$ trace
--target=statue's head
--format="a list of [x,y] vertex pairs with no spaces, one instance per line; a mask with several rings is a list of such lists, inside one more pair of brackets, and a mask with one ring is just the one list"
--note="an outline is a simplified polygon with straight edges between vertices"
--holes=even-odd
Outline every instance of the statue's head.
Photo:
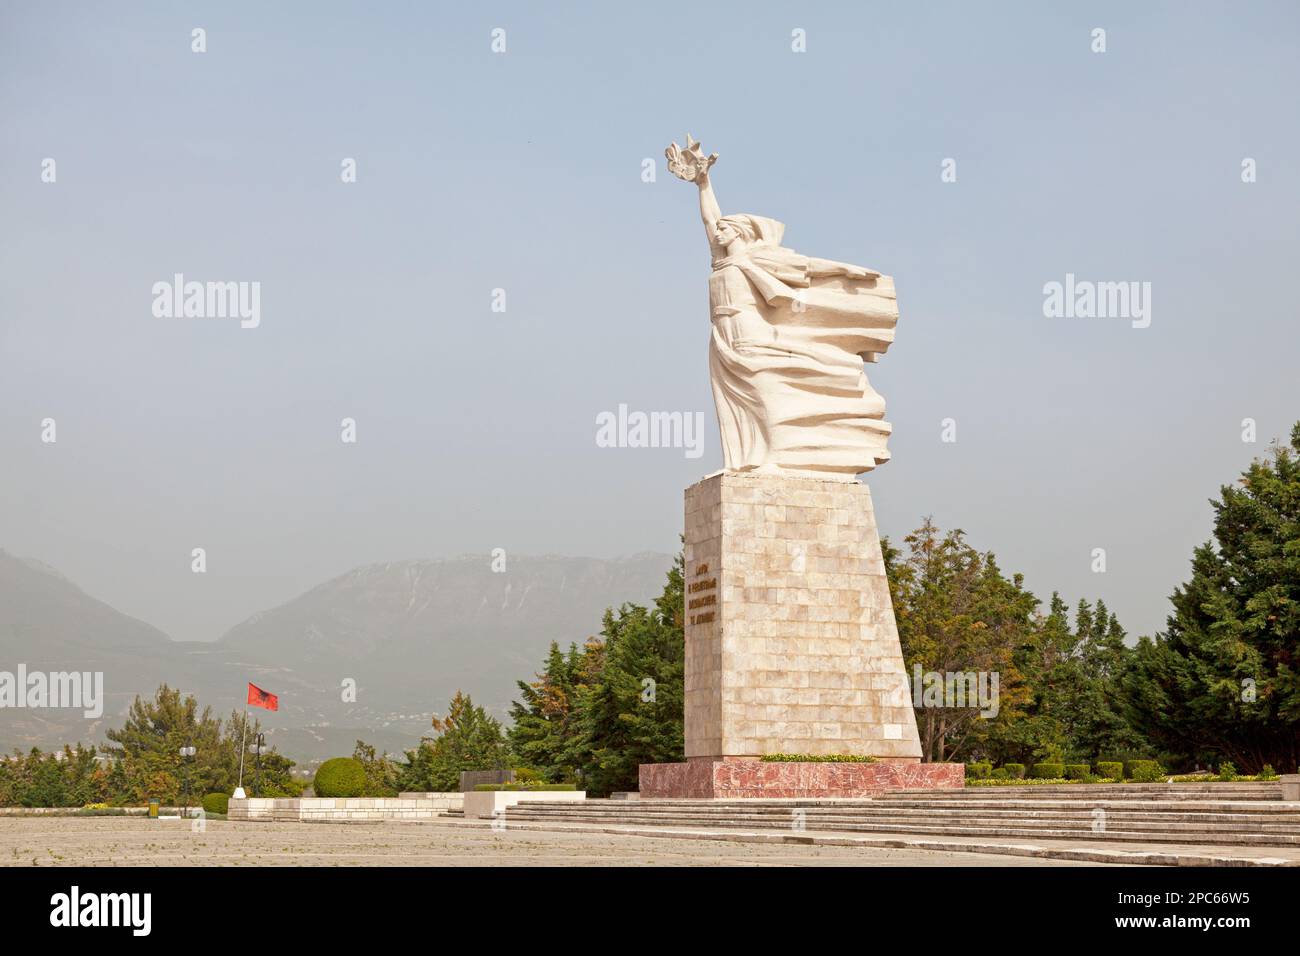
[[752,245],[780,245],[784,227],[781,223],[768,218],[746,214],[734,214],[721,217],[717,222],[714,239],[720,245],[728,249],[731,254]]
[[742,215],[723,216],[717,221],[714,238],[718,245],[730,249],[739,240],[742,247],[752,243],[756,237],[756,233],[750,221],[750,217]]

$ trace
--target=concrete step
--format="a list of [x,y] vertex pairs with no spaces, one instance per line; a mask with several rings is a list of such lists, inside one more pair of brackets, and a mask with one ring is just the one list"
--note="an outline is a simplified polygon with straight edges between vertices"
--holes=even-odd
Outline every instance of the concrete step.
[[624,826],[609,824],[569,824],[517,822],[512,827],[526,831],[576,831],[685,839],[772,844],[800,843],[804,845],[907,848],[958,853],[971,853],[1142,866],[1300,867],[1300,850],[1282,849],[1286,856],[1279,856],[1279,847],[1260,850],[1248,847],[1219,847],[1203,852],[1193,846],[1173,844],[1116,843],[1112,845],[1075,838],[1066,841],[1030,840],[990,840],[985,838],[939,837],[928,835],[817,833],[791,833],[713,829],[678,829]]
[[1236,812],[1267,816],[1300,816],[1300,804],[1282,802],[1201,800],[1193,801],[1126,800],[1103,797],[1087,800],[1043,800],[1031,801],[1016,799],[997,800],[937,801],[922,799],[904,800],[900,799],[875,801],[872,806],[880,807],[929,809],[948,812],[965,812],[970,809],[1002,807],[1009,809],[1031,811],[1035,809],[1065,809],[1086,807],[1125,808],[1155,812]]
[[740,829],[769,832],[799,829],[819,832],[921,834],[984,838],[1006,837],[1253,846],[1300,846],[1300,804],[1264,799],[1235,799],[1251,792],[1247,787],[1224,785],[1188,785],[1198,792],[1163,787],[1134,791],[1128,785],[1111,787],[1052,787],[1050,793],[1030,792],[1031,787],[953,791],[963,796],[940,796],[938,791],[895,792],[876,799],[629,800],[541,801],[520,804],[505,811],[507,822],[586,826]]
[[[1009,837],[1047,839],[1082,839],[1124,842],[1258,846],[1300,846],[1300,832],[1275,833],[1252,830],[1237,832],[1195,827],[1187,829],[1171,828],[1117,829],[1112,825],[1101,831],[1093,831],[1090,823],[1074,825],[1013,826],[1004,824],[980,825],[950,822],[831,821],[811,819],[803,822],[803,830],[823,832],[921,834],[972,837]],[[793,830],[789,820],[782,824],[770,819],[763,822],[718,819],[704,820],[669,820],[653,817],[642,819],[632,816],[615,821],[607,815],[574,815],[565,817],[510,808],[506,813],[506,821],[538,823],[607,825],[616,821],[618,825],[672,828],[695,827],[776,830]]]
[[[1077,823],[1090,825],[1098,817],[1090,810],[1050,811],[971,810],[960,813],[882,808],[848,812],[813,809],[757,810],[738,809],[720,812],[654,811],[629,810],[621,813],[603,808],[534,808],[520,806],[511,809],[510,813],[560,819],[572,816],[671,821],[707,821],[724,820],[760,822],[770,820],[785,826],[796,811],[805,819],[827,822],[863,820],[930,821],[989,824],[1022,822],[1034,824]],[[1289,816],[1191,812],[1157,813],[1137,811],[1107,810],[1104,819],[1110,824],[1122,822],[1138,825],[1238,828],[1300,833],[1300,815]]]
[[826,826],[863,822],[960,824],[970,826],[1091,826],[1100,819],[1113,828],[1178,830],[1188,831],[1300,833],[1300,821],[1283,821],[1237,816],[1233,817],[1107,813],[1103,819],[1089,813],[1048,815],[971,813],[967,814],[901,814],[882,811],[869,813],[835,814],[794,811],[777,814],[755,813],[712,814],[630,812],[622,814],[576,809],[547,811],[516,807],[509,814],[522,818],[634,820],[638,822],[660,822],[677,825],[699,822],[786,826],[796,818]]
[[911,795],[923,795],[936,800],[956,800],[977,799],[991,794],[1013,796],[1019,799],[1048,799],[1066,797],[1086,799],[1102,796],[1132,799],[1200,800],[1207,797],[1228,800],[1282,800],[1281,782],[1255,783],[1239,783],[1068,784],[1016,785],[993,787],[968,787],[952,790],[928,790],[894,791],[882,795],[879,800]]
[[828,813],[847,814],[889,811],[947,814],[962,814],[986,811],[1017,814],[1058,813],[1090,814],[1095,808],[1103,808],[1109,813],[1187,814],[1201,816],[1237,816],[1277,822],[1300,821],[1300,804],[1204,801],[1194,803],[1180,802],[1126,801],[1100,799],[1088,801],[1044,801],[988,800],[964,802],[959,804],[920,800],[844,801],[840,802],[747,800],[735,801],[678,801],[656,800],[618,801],[589,800],[577,805],[571,802],[531,801],[525,807],[563,810],[578,807],[597,812],[677,813],[682,812],[705,815],[728,815],[743,813],[786,815],[793,809],[801,809],[808,813]]

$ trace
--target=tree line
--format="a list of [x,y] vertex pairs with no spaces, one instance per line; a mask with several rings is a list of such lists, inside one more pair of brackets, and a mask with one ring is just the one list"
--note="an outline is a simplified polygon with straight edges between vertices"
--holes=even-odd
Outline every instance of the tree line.
[[[882,545],[906,671],[997,674],[997,714],[971,706],[918,706],[916,715],[925,760],[1006,763],[1079,763],[1155,759],[1172,772],[1229,763],[1250,774],[1271,767],[1293,773],[1300,758],[1300,427],[1297,422],[1288,444],[1255,461],[1213,501],[1213,538],[1194,550],[1189,580],[1174,591],[1165,630],[1133,643],[1102,599],[1070,605],[1056,592],[1044,603],[1025,587],[1022,574],[1005,575],[993,554],[975,549],[960,529],[943,530],[927,519],[897,547],[887,540]],[[526,778],[578,785],[594,795],[636,789],[638,765],[683,760],[683,562],[678,556],[653,607],[628,604],[606,611],[598,634],[564,648],[554,641],[533,680],[520,680],[508,727],[460,692],[429,734],[397,761],[359,740],[354,755],[365,768],[370,794],[457,790],[461,770],[518,769]],[[177,749],[186,736],[204,740],[197,772],[208,790],[230,792],[238,756],[238,713],[223,723],[166,687],[153,702],[136,701],[125,728],[110,732],[106,761],[78,749],[54,755],[17,755],[0,767],[0,803],[51,806],[103,797],[131,800],[175,794],[182,778]],[[287,757],[263,756],[264,793],[295,790]]]
[[[1229,765],[1253,775],[1268,766],[1293,773],[1300,758],[1300,422],[1289,441],[1253,463],[1213,501],[1213,539],[1195,549],[1188,581],[1174,591],[1165,630],[1131,644],[1117,617],[1101,599],[1070,605],[1055,591],[1045,604],[1025,587],[1022,574],[1004,574],[993,554],[975,549],[960,529],[942,530],[928,519],[897,546],[881,542],[907,672],[998,674],[997,715],[983,715],[977,706],[921,706],[915,709],[925,760],[1005,764],[1118,762],[1153,759],[1172,772]],[[451,784],[453,769],[487,769],[510,760],[552,782],[575,782],[594,794],[636,789],[638,764],[683,760],[683,577],[680,557],[652,608],[628,604],[606,613],[600,633],[565,650],[553,643],[535,679],[522,682],[506,729],[458,694],[458,709],[478,715],[470,723],[491,742],[492,760],[477,760],[465,734],[451,731],[456,746],[443,746],[445,733],[420,745],[419,760],[444,771],[424,777],[426,783]]]
[[[232,793],[237,784],[242,738],[254,740],[262,727],[254,717],[244,728],[245,715],[236,710],[225,720],[215,716],[210,707],[200,710],[196,699],[164,684],[151,699],[135,698],[123,725],[106,732],[108,743],[101,747],[65,746],[61,751],[43,752],[36,748],[0,759],[0,806],[39,807],[79,807],[98,804],[113,806],[141,805],[151,799],[160,800],[163,805],[197,804],[205,793]],[[260,794],[266,796],[298,796],[303,784],[291,776],[293,761],[273,750],[260,756]],[[251,781],[252,757],[245,767],[245,782]],[[182,748],[194,746],[194,756],[182,756]]]

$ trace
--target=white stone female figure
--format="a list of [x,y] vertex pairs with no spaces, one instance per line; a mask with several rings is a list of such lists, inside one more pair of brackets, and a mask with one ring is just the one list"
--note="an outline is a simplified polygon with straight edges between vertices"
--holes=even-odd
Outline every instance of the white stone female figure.
[[780,245],[785,225],[769,218],[745,214],[722,216],[708,173],[718,155],[704,156],[699,145],[688,136],[685,150],[674,143],[666,150],[670,172],[699,187],[700,208],[712,256],[709,298],[711,323],[710,370],[726,471],[846,477],[872,469],[890,458],[886,445],[891,426],[883,420],[885,402],[868,384],[863,366],[891,345],[898,315],[892,279],[863,267],[804,256]]

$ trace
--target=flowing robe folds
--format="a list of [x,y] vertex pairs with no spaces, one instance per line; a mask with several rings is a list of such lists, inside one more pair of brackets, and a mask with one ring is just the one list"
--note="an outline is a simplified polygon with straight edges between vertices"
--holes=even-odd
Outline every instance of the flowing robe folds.
[[714,260],[709,286],[712,327],[710,370],[726,470],[854,474],[871,470],[890,458],[886,445],[891,426],[883,420],[884,400],[869,385],[863,366],[892,344],[898,314],[892,278],[861,267],[803,256],[779,245],[785,227],[777,221],[749,215],[724,218],[744,222],[758,239],[738,254]]

